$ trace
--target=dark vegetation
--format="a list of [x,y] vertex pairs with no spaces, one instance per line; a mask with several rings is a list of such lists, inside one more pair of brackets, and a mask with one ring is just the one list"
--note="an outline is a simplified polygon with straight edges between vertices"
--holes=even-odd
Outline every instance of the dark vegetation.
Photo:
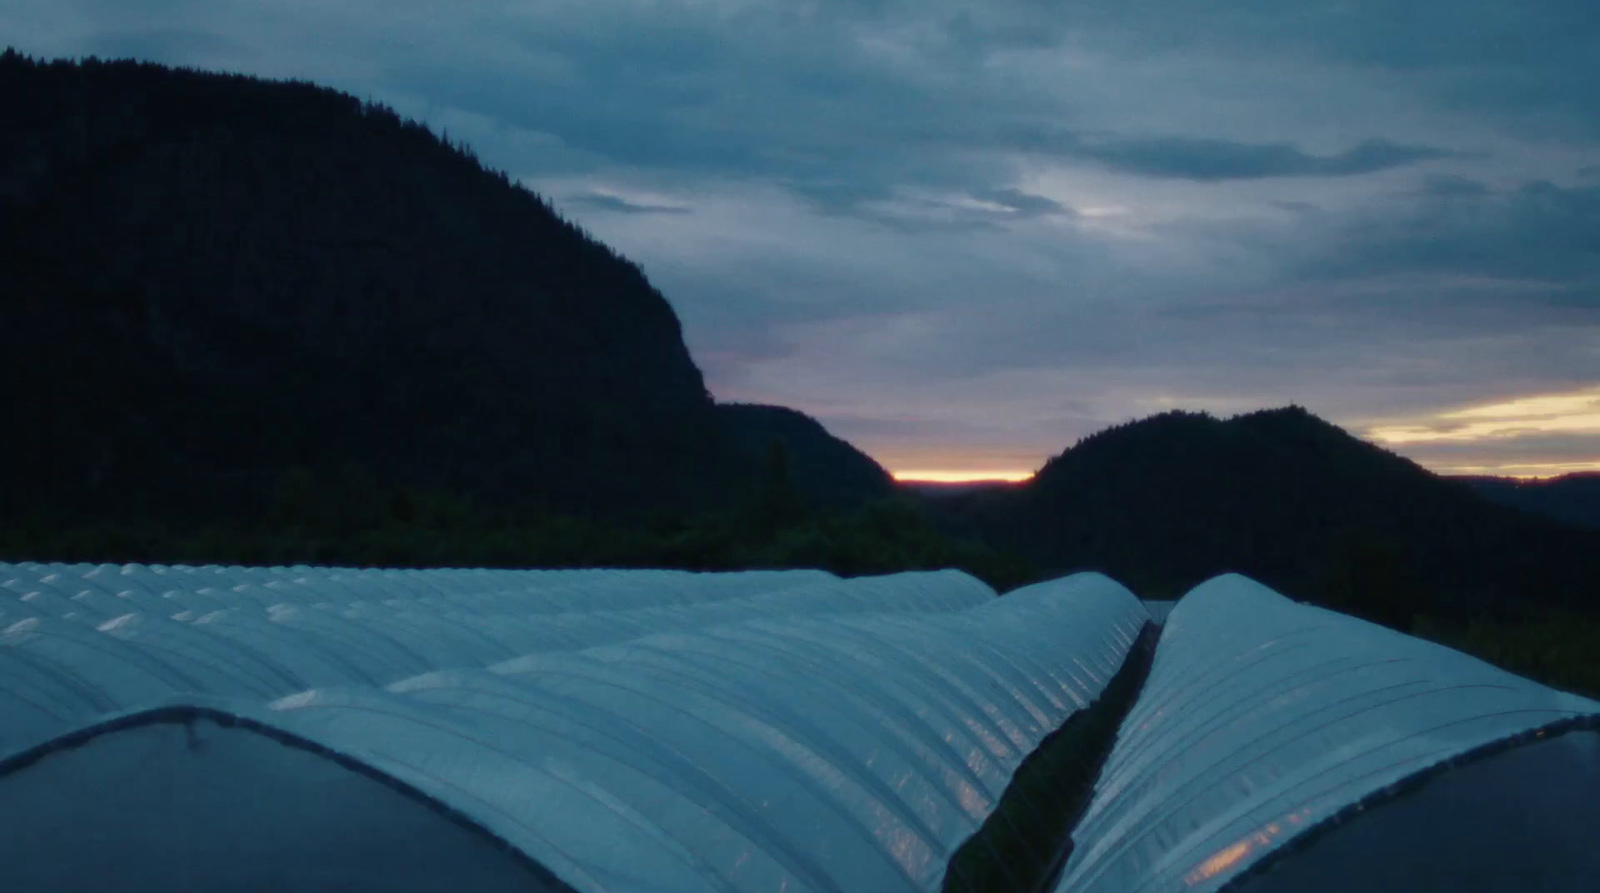
[[1518,674],[1561,689],[1600,699],[1600,620],[1593,613],[1583,614],[1557,609],[1546,609],[1517,620],[1497,622],[1487,618],[1449,619],[1427,616],[1418,617],[1412,629],[1414,634],[1455,648]]
[[1094,703],[1074,714],[1021,763],[1001,799],[977,833],[967,840],[952,857],[941,893],[1042,893],[1052,888],[1074,847],[1070,836],[1091,800],[1105,760],[1109,757],[1122,722],[1140,694],[1152,662],[1158,636],[1156,625],[1147,624],[1129,651],[1121,667]]
[[37,62],[8,51],[0,59],[0,405],[0,559],[390,565],[764,567],[817,566],[848,574],[959,566],[1003,589],[1049,574],[1102,569],[1147,598],[1171,598],[1213,574],[1238,570],[1291,595],[1432,635],[1556,683],[1592,691],[1598,609],[1593,594],[1600,535],[1487,501],[1469,485],[1444,480],[1293,407],[1226,420],[1177,412],[1102,431],[1055,458],[1027,486],[896,491],[883,468],[800,413],[778,407],[714,404],[683,342],[676,314],[638,268],[566,220],[545,200],[394,110],[324,88],[124,62]]
[[664,511],[620,520],[595,515],[559,514],[525,506],[484,504],[446,492],[387,488],[358,466],[326,480],[300,466],[282,476],[269,509],[260,519],[98,519],[90,515],[13,518],[0,525],[0,560],[418,567],[663,567],[710,571],[758,568],[822,568],[841,575],[879,574],[922,569],[961,568],[1003,591],[1036,579],[1037,573],[1029,564],[977,542],[955,538],[940,531],[908,501],[891,496],[847,509],[807,499],[789,478],[786,450],[774,441],[763,474],[746,488],[744,497],[723,509],[690,513]]
[[1480,494],[1498,503],[1593,529],[1600,529],[1600,472],[1580,472],[1542,480],[1520,480],[1512,478],[1481,476],[1466,476],[1451,478],[1465,484]]

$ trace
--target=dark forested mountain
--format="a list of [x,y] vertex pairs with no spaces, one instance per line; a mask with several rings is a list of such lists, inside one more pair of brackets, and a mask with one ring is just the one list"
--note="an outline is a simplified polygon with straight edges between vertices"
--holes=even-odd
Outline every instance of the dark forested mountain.
[[1600,473],[1586,472],[1539,480],[1522,480],[1511,478],[1480,476],[1465,476],[1452,478],[1465,484],[1492,501],[1574,524],[1600,530]]
[[744,420],[787,441],[801,482],[816,479],[832,501],[884,489],[856,452],[778,410],[716,409],[683,342],[676,314],[638,268],[558,215],[546,201],[385,107],[314,85],[202,73],[129,62],[38,63],[8,51],[0,61],[0,397],[7,425],[0,469],[0,512],[76,511],[102,518],[256,513],[305,479],[354,481],[355,490],[404,486],[587,513],[709,505],[735,497],[763,467]]
[[1105,570],[1148,597],[1177,594],[1213,574],[1237,570],[1301,598],[1372,612],[1481,612],[1525,599],[1570,605],[1589,601],[1600,562],[1600,534],[1537,518],[1490,502],[1460,483],[1445,480],[1394,454],[1358,439],[1296,406],[1220,420],[1204,414],[1169,412],[1092,435],[1048,462],[1027,486],[928,503],[951,527],[982,534],[994,545],[1015,549],[1039,565],[1060,571],[1090,568]]

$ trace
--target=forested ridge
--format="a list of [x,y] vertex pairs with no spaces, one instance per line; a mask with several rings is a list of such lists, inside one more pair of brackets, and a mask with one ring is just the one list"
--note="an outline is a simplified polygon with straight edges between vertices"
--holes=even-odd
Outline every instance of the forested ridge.
[[889,473],[802,413],[781,407],[714,403],[685,347],[676,313],[638,267],[564,218],[549,202],[414,120],[328,88],[122,61],[40,62],[8,50],[0,59],[0,305],[8,349],[0,352],[0,403],[13,427],[0,442],[0,558],[420,565],[665,565],[715,569],[812,564],[854,574],[957,564],[1008,586],[1025,575],[981,547],[953,542],[893,500]]
[[[610,517],[648,511],[726,508],[760,472],[768,442],[737,430],[740,419],[767,419],[755,409],[715,407],[683,342],[677,316],[639,268],[565,219],[544,199],[389,108],[310,84],[178,70],[135,62],[35,62],[9,51],[0,62],[0,258],[7,337],[0,396],[24,430],[10,439],[0,490],[11,511],[81,512],[96,517],[259,517],[296,474],[458,494],[479,502]],[[838,503],[857,504],[888,492],[889,478],[868,458],[816,430],[792,425],[779,433],[805,475]]]
[[1586,527],[1600,529],[1600,472],[1577,472],[1546,479],[1526,480],[1489,476],[1462,476],[1454,478],[1494,502]]
[[1528,602],[1588,610],[1598,606],[1594,585],[1600,534],[1490,502],[1462,483],[1439,477],[1410,461],[1351,435],[1298,406],[1219,419],[1204,413],[1167,412],[1095,433],[1048,461],[1027,485],[945,497],[927,502],[949,529],[980,535],[995,545],[1018,552],[1047,570],[1100,568],[1149,596],[1173,597],[1217,573],[1241,572],[1301,599],[1383,613],[1398,626],[1413,612],[1481,616],[1515,612]]

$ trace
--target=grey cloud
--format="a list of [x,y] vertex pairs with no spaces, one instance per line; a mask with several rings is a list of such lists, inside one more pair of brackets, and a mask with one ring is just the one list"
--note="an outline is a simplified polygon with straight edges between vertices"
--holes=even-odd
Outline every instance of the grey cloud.
[[854,217],[905,235],[944,233],[1005,232],[1004,227],[995,221],[977,213],[959,215],[952,217],[922,217],[909,215],[878,212],[860,209],[851,209],[848,213]]
[[832,413],[818,417],[831,430],[850,431],[853,436],[880,439],[913,439],[934,442],[949,440],[952,436],[977,437],[993,433],[993,428],[969,421],[916,418],[890,418]]
[[[1121,0],[1080,0],[1069,5],[1046,0],[994,0],[945,18],[944,33],[973,54],[1020,47],[1049,48],[1067,41],[1116,47],[1119,51],[1178,52],[1197,50],[1304,58],[1437,78],[1429,85],[1444,95],[1464,85],[1463,77],[1480,88],[1479,105],[1524,102],[1547,110],[1553,102],[1582,113],[1577,101],[1594,92],[1599,75],[1592,61],[1600,52],[1600,20],[1594,16],[1592,0],[1543,0],[1536,4],[1509,4],[1501,0],[1412,0],[1399,8],[1383,3],[1319,0],[1285,3],[1275,0],[1246,0],[1201,4],[1183,0],[1144,0],[1133,6]],[[929,3],[887,4],[905,13]],[[1472,105],[1472,96],[1457,97]]]
[[1013,188],[978,190],[972,194],[974,198],[998,204],[1017,212],[1030,216],[1059,214],[1072,216],[1076,211],[1052,199]]
[[567,197],[566,201],[613,212],[631,214],[684,214],[691,213],[692,209],[684,206],[664,205],[631,202],[618,196],[602,193],[591,192]]
[[1023,192],[1014,188],[973,190],[969,194],[971,198],[1001,206],[1001,210],[977,208],[946,201],[927,200],[911,203],[911,208],[889,211],[857,204],[846,205],[830,209],[835,213],[843,213],[905,234],[981,232],[1005,233],[1005,223],[1054,216],[1076,216],[1075,210],[1046,197]]
[[1003,232],[1004,223],[1050,216],[1076,216],[1076,210],[1047,197],[1022,191],[1013,187],[995,188],[976,187],[962,190],[970,198],[1001,206],[1002,210],[975,208],[948,201],[924,198],[911,200],[898,197],[894,191],[881,184],[825,182],[792,184],[792,188],[818,212],[829,215],[849,216],[906,234],[983,231]]
[[[490,118],[505,127],[547,134],[557,141],[525,155],[532,162],[590,171],[605,165],[783,182],[842,213],[854,213],[862,199],[890,184],[977,192],[1008,188],[1014,172],[1003,154],[1023,152],[1095,160],[1115,170],[1145,176],[1210,181],[1281,176],[1339,176],[1376,171],[1443,156],[1442,150],[1372,139],[1338,155],[1316,156],[1287,143],[1264,145],[1182,137],[1089,139],[1072,128],[1072,87],[1028,89],[981,69],[952,71],[937,45],[912,44],[904,57],[876,55],[860,42],[863,27],[897,35],[907,23],[938,21],[983,49],[1053,45],[1068,38],[1038,6],[1013,2],[963,12],[943,3],[824,4],[725,15],[708,10],[656,7],[630,9],[620,20],[617,10],[601,2],[495,19],[495,30],[474,36],[500,51],[476,56],[468,45],[446,55],[394,54],[364,91],[419,96],[439,111],[458,110]],[[900,223],[907,232],[947,228],[943,223]]]
[[1337,177],[1371,173],[1424,161],[1449,157],[1453,153],[1438,148],[1400,145],[1384,140],[1367,140],[1342,153],[1324,156],[1311,155],[1288,143],[1251,144],[1214,139],[1164,137],[1140,139],[1121,139],[1083,143],[1068,149],[1068,153],[1092,159],[1113,169],[1147,176],[1212,181],[1300,176]]
[[1201,54],[1256,60],[1267,58],[1323,65],[1335,72],[1377,72],[1403,79],[1403,90],[1427,95],[1433,102],[1476,114],[1495,115],[1525,131],[1593,139],[1600,131],[1593,98],[1600,89],[1600,23],[1591,0],[1543,0],[1535,4],[1515,4],[1497,0],[1412,0],[1403,4],[1330,0],[1230,0],[1224,3],[1194,3],[1189,0],[1087,0],[1066,4],[1044,0],[991,0],[968,13],[948,18],[944,30],[950,43],[971,59],[1019,48],[1098,46],[1125,57]]
[[1490,194],[1490,189],[1482,182],[1455,175],[1441,174],[1429,176],[1424,182],[1422,191],[1425,195],[1439,197],[1481,197]]
[[243,46],[236,41],[212,31],[179,28],[102,32],[87,43],[87,53],[109,58],[159,59],[172,64],[196,64],[208,59],[242,52]]
[[1346,220],[1335,231],[1321,234],[1317,252],[1299,270],[1309,277],[1365,277],[1407,272],[1449,273],[1568,284],[1558,300],[1577,306],[1600,307],[1600,186],[1561,187],[1546,181],[1532,181],[1507,194],[1470,193],[1459,189],[1433,192],[1412,207],[1378,209]]
[[1321,211],[1320,207],[1314,203],[1300,200],[1280,200],[1269,203],[1273,207],[1296,214],[1315,214]]
[[1477,64],[1534,63],[1591,43],[1599,30],[1587,0],[1546,0],[1538,4],[1509,5],[1498,0],[1416,0],[1405,5],[1403,14],[1385,4],[1352,3],[1347,0],[1312,0],[1288,5],[1271,0],[1234,0],[1225,4],[1196,5],[1179,0],[1146,0],[1135,11],[1113,0],[1087,0],[1070,13],[1079,23],[1107,28],[1136,27],[1151,41],[1174,43],[1198,38],[1231,46],[1248,42],[1256,47],[1288,47],[1314,51],[1327,57],[1406,69]]
[[886,200],[892,197],[892,191],[882,182],[863,182],[832,179],[820,179],[804,181],[788,181],[784,184],[798,196],[806,201],[818,212],[826,214],[848,214],[867,202]]
[[[952,114],[985,116],[977,97],[916,84],[885,63],[864,59],[839,36],[822,30],[786,35],[755,31],[720,43],[712,33],[666,41],[666,50],[616,36],[608,44],[591,34],[569,44],[546,34],[536,48],[565,58],[568,73],[555,80],[508,65],[466,69],[442,65],[397,64],[387,75],[388,86],[515,127],[554,134],[566,148],[594,159],[592,170],[608,164],[676,174],[778,182],[836,213],[848,213],[863,202],[887,195],[893,185],[930,186],[955,190],[993,187],[1010,177],[1006,163],[971,153],[974,144],[1004,143],[1003,125],[971,127],[937,123]],[[661,24],[668,34],[689,24]],[[1014,104],[995,116],[1016,113]]]

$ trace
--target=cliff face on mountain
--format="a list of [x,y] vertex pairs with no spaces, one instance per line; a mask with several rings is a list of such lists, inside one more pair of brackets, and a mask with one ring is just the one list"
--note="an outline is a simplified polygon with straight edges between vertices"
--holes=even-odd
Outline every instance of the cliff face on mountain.
[[0,507],[113,515],[213,514],[265,502],[289,472],[374,480],[385,486],[446,489],[490,502],[508,500],[585,513],[702,507],[723,501],[760,473],[760,453],[715,406],[686,348],[673,310],[637,267],[560,216],[548,202],[395,112],[328,89],[125,62],[39,63],[9,52],[0,61],[0,400],[8,425],[0,482]]

